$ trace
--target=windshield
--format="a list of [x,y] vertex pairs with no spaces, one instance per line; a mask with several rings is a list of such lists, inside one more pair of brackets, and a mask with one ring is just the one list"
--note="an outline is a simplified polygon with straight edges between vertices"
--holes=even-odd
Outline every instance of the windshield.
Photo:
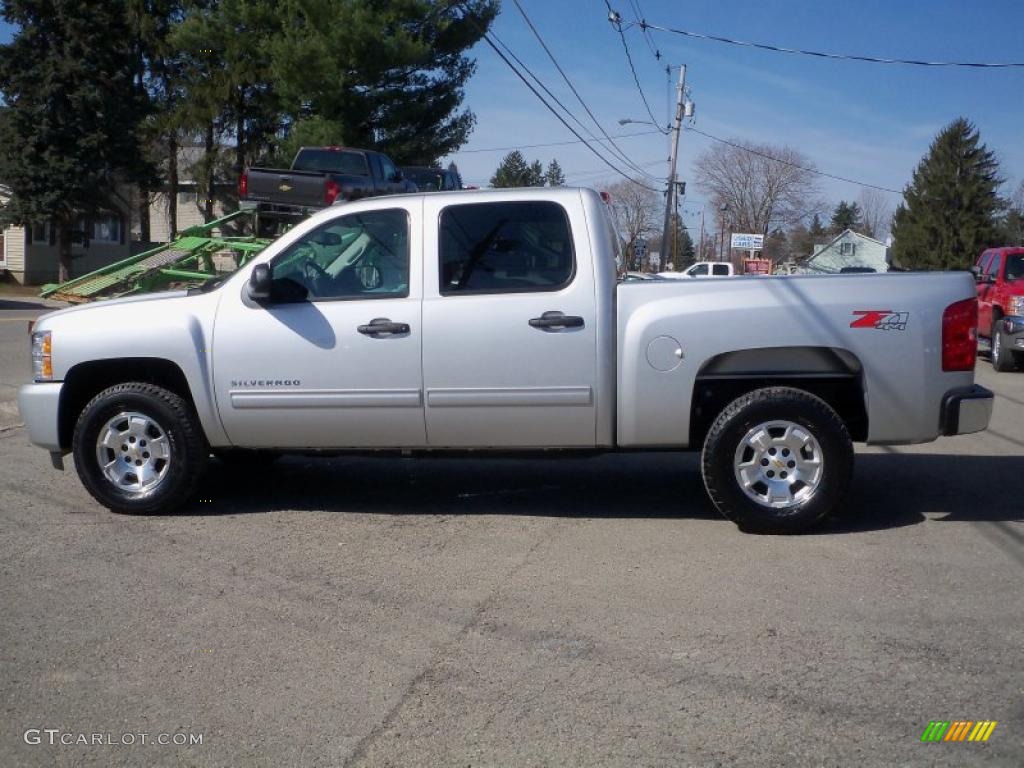
[[405,177],[415,183],[419,191],[438,191],[443,189],[444,173],[441,169],[407,168],[403,170]]
[[1005,280],[1012,281],[1024,279],[1024,253],[1008,254],[1005,272]]
[[348,175],[367,176],[367,169],[364,155],[356,152],[324,149],[301,149],[296,156],[292,166],[292,170],[314,172],[327,172]]

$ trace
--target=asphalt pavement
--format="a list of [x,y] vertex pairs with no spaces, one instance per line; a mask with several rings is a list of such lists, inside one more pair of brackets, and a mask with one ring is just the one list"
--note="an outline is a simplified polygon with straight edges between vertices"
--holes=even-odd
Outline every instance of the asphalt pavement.
[[[795,537],[745,536],[709,508],[694,454],[635,454],[564,460],[285,458],[269,472],[232,472],[215,464],[196,502],[178,514],[150,517],[116,516],[93,503],[72,470],[57,473],[14,420],[0,430],[0,765],[381,766],[762,766],[1021,765],[1024,761],[1024,602],[1019,585],[1024,567],[1024,374],[995,374],[979,360],[978,381],[999,393],[990,431],[908,448],[858,449],[856,477],[843,514],[814,534]],[[28,376],[23,322],[0,308],[0,395]],[[932,720],[998,721],[986,743],[920,742]]]

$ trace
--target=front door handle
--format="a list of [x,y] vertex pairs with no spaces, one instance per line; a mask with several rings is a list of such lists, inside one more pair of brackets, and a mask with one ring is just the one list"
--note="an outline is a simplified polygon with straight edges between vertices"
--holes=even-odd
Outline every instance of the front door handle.
[[410,331],[410,326],[405,323],[392,322],[387,318],[375,318],[368,324],[358,326],[357,331],[362,334],[371,336],[386,335],[395,335],[408,334]]
[[546,311],[540,317],[532,318],[528,321],[530,326],[544,330],[549,329],[569,328],[584,327],[584,319],[579,316],[566,315],[560,311]]

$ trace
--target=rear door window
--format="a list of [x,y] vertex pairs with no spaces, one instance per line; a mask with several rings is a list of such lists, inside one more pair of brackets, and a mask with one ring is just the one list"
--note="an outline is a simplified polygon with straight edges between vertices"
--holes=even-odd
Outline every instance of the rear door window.
[[548,201],[524,202],[482,203],[450,206],[442,210],[440,224],[440,294],[445,295],[555,291],[567,286],[576,272],[571,230],[565,210],[558,204]]
[[394,181],[397,172],[396,168],[390,160],[390,159],[385,156],[380,156],[381,167],[382,171],[382,176],[384,180],[389,182]]
[[716,264],[712,266],[713,270],[712,274],[716,276],[729,276],[729,270],[728,265],[724,264]]

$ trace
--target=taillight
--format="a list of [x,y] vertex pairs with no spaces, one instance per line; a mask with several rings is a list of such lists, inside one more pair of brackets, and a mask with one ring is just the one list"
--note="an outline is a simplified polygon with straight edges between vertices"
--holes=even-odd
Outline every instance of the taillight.
[[325,205],[330,205],[334,203],[335,199],[339,196],[341,189],[338,183],[332,179],[326,179],[324,187],[324,199]]
[[943,312],[942,323],[942,371],[968,371],[973,370],[976,362],[977,342],[978,303],[976,298],[969,298],[949,305]]
[[243,172],[239,178],[238,189],[239,198],[242,199],[247,198],[248,194],[248,181],[247,172]]

